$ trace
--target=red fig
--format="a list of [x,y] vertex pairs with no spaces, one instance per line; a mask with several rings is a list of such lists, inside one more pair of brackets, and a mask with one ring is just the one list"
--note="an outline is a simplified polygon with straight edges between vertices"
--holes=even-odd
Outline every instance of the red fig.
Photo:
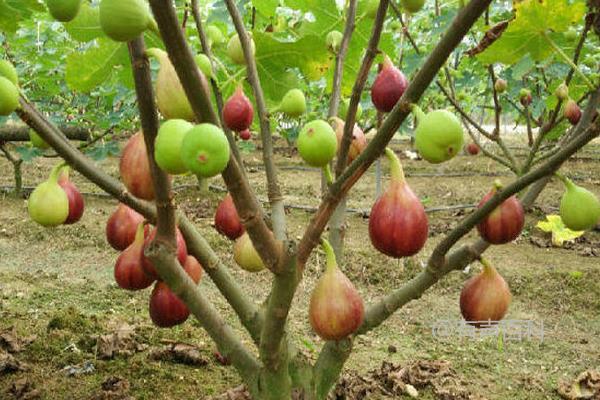
[[[184,238],[179,229],[177,227],[176,231],[177,251],[177,257],[181,265],[185,264],[187,256],[187,246]],[[142,263],[143,269],[147,275],[155,280],[159,278],[158,273],[153,265],[150,260],[146,257],[142,255]],[[146,237],[144,244],[144,251],[155,238],[157,232],[155,227]]]
[[144,237],[144,232],[145,228],[144,223],[140,223],[136,230],[136,235],[132,244],[123,251],[117,259],[114,271],[114,275],[117,283],[121,288],[129,290],[140,290],[149,287],[155,280],[148,276],[144,271],[142,264]]
[[569,121],[573,125],[577,125],[581,117],[582,113],[581,109],[575,101],[570,98],[566,103],[564,109],[564,115]]
[[482,272],[468,280],[461,291],[460,302],[461,313],[466,321],[477,327],[501,320],[505,316],[511,301],[511,294],[508,285],[502,277],[486,260],[482,259],[481,261],[484,267]]
[[138,225],[144,221],[144,217],[121,202],[118,207],[109,218],[106,227],[106,237],[109,244],[116,250],[120,251],[124,250],[134,241]]
[[310,299],[309,318],[311,325],[317,334],[324,340],[340,340],[355,332],[363,322],[364,316],[364,307],[362,299],[353,284],[338,267],[333,249],[327,241],[323,240],[322,245],[327,257],[326,271],[317,282]]
[[249,129],[242,130],[244,131],[239,132],[239,136],[242,140],[247,141],[251,139],[251,133]]
[[[519,200],[513,195],[495,209],[483,220],[476,226],[482,238],[492,244],[503,244],[511,242],[518,237],[522,230],[524,225],[524,210]],[[489,199],[495,195],[498,189],[501,189],[501,185],[498,181],[494,187],[480,202],[478,207],[482,207]]]
[[[355,159],[363,152],[367,145],[366,137],[363,131],[356,123],[353,130],[352,141],[348,153],[348,162],[351,163]],[[340,148],[343,135],[344,131],[345,124],[343,120],[337,117],[333,117],[331,121],[337,137],[338,149]]]
[[121,177],[128,191],[137,197],[147,200],[153,200],[155,195],[146,148],[143,135],[140,131],[129,139],[123,150],[119,166]]
[[69,202],[69,212],[64,224],[72,224],[78,222],[82,217],[84,210],[84,200],[81,194],[77,188],[69,179],[69,167],[67,165],[61,169],[58,184],[62,187],[66,194]]
[[149,308],[149,314],[154,324],[159,327],[166,328],[181,324],[186,321],[190,314],[190,312],[186,305],[171,291],[167,284],[161,281],[157,281],[150,297]]
[[527,107],[531,104],[533,99],[532,96],[531,92],[527,89],[521,89],[519,96],[520,103],[525,107]]
[[467,152],[471,155],[475,155],[479,154],[480,150],[479,146],[475,143],[469,143],[466,148]]
[[371,210],[369,221],[369,234],[373,246],[382,253],[395,258],[411,256],[419,252],[426,242],[428,234],[428,220],[423,205],[411,189],[405,180],[401,164],[394,152],[386,147],[386,155],[390,163],[391,182],[389,187],[374,204]]
[[223,108],[223,117],[225,125],[230,129],[237,132],[243,131],[249,128],[252,122],[254,112],[253,107],[249,99],[244,94],[242,86],[238,86],[238,87],[232,96],[228,99]]
[[390,112],[401,97],[408,86],[408,82],[403,73],[393,65],[389,57],[385,56],[381,71],[380,71],[373,84],[371,91],[371,99],[377,110],[381,112]]
[[229,192],[220,203],[216,211],[214,221],[217,231],[232,240],[234,240],[241,236],[244,232],[244,228],[239,217],[232,198]]
[[195,257],[188,255],[183,266],[184,269],[193,281],[197,284],[200,282],[203,272],[202,266]]

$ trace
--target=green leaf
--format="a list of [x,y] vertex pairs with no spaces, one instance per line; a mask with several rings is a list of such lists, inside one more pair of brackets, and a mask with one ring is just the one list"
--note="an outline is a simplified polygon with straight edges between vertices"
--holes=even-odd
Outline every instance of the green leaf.
[[43,150],[33,147],[21,146],[17,146],[16,148],[15,146],[15,151],[24,162],[28,162],[42,155],[43,154]]
[[270,17],[274,15],[276,9],[279,4],[279,0],[253,0],[252,3],[258,12],[262,14],[267,17]]
[[104,35],[99,22],[99,9],[91,7],[87,2],[82,4],[81,8],[76,18],[72,21],[65,24],[65,27],[70,36],[74,39],[81,42],[87,42],[99,37],[103,37]]
[[546,216],[547,220],[538,222],[536,226],[538,228],[545,232],[552,232],[552,244],[558,247],[562,247],[564,242],[573,240],[581,236],[586,232],[582,231],[573,231],[566,227],[563,222],[559,215],[550,215]]

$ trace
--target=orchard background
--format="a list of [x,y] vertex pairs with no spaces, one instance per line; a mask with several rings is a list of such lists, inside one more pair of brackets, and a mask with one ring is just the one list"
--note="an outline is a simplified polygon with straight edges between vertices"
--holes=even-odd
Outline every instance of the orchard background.
[[[600,4],[593,0],[458,1],[376,0],[136,1],[0,0],[0,111],[0,191],[0,399],[250,398],[261,399],[379,398],[470,399],[594,398],[600,395],[600,232],[599,62]],[[137,251],[126,277],[114,272],[119,254],[107,242],[106,224],[120,202],[133,208],[158,228]],[[509,340],[503,331],[482,339],[434,336],[431,329],[442,320],[460,321],[464,319],[543,321],[544,339]],[[63,189],[30,195],[63,161],[71,167],[70,178],[86,201],[82,218],[67,225]],[[205,268],[198,286],[176,252],[176,224],[181,229],[188,251]],[[494,281],[477,295],[462,289],[469,278],[485,276],[495,266]],[[215,213],[229,190],[238,215],[215,220]],[[397,189],[403,201],[384,200],[390,214],[374,211],[375,200]],[[510,207],[500,220],[492,221],[497,206],[511,202],[523,205],[524,213]],[[398,240],[382,245],[374,236],[377,229]],[[166,131],[164,121],[177,118],[190,120]],[[566,201],[564,179],[579,185]],[[400,157],[405,179],[399,175],[391,153]],[[315,120],[324,120],[315,137],[309,128]],[[490,190],[494,196],[483,206],[478,203]],[[156,276],[150,280],[147,264],[154,266]],[[502,277],[513,298],[503,292]],[[148,290],[122,290],[137,285]]]

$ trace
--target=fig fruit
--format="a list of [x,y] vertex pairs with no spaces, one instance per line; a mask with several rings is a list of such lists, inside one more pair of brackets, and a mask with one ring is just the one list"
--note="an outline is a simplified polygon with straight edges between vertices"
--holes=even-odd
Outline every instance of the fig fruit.
[[187,132],[183,140],[181,156],[186,167],[191,171],[198,176],[206,178],[212,177],[221,173],[226,167],[229,161],[230,153],[229,143],[223,131],[218,127],[212,124],[205,123],[197,125]]
[[501,78],[497,78],[494,84],[494,87],[497,93],[504,93],[507,89],[508,86],[507,81]]
[[190,312],[186,305],[178,298],[164,282],[157,281],[150,296],[149,307],[149,312],[151,319],[156,326],[163,328],[169,328],[181,324],[187,320],[190,314]]
[[4,77],[8,79],[13,85],[18,86],[18,75],[16,70],[14,66],[10,61],[6,60],[0,60],[0,77]]
[[37,133],[37,132],[30,128],[29,132],[29,136],[31,144],[35,147],[44,150],[49,148],[50,147],[48,143],[43,140]]
[[594,228],[600,220],[600,200],[590,191],[573,183],[570,179],[559,175],[564,185],[566,190],[561,199],[560,204],[560,215],[562,220],[566,227],[574,231],[582,231]]
[[[524,210],[520,202],[517,197],[513,195],[498,206],[480,222],[477,226],[479,233],[483,239],[492,244],[506,244],[516,239],[520,234],[523,228],[525,220],[524,217]],[[483,197],[478,206],[480,208],[492,198],[501,187],[500,183],[496,182],[494,188],[487,194]]]
[[417,127],[415,131],[415,144],[416,148],[423,158],[429,162],[435,164],[447,161],[455,156],[463,147],[463,129],[461,123],[455,115],[446,110],[435,110],[425,115],[418,106],[413,106],[413,111],[415,115],[417,123]]
[[342,33],[336,30],[332,30],[334,31],[329,32],[326,37],[326,43],[327,47],[331,52],[336,53],[339,51],[343,37]]
[[466,149],[469,155],[475,155],[479,154],[480,150],[479,146],[475,143],[472,142],[467,145]]
[[77,188],[69,179],[69,166],[64,166],[61,170],[58,181],[58,183],[66,193],[69,205],[69,212],[64,224],[72,224],[78,222],[81,218],[83,214],[85,206],[83,197]]
[[301,130],[298,137],[297,142],[299,153],[303,160],[310,165],[316,167],[325,167],[334,157],[337,150],[337,140],[336,135],[332,127],[325,120],[315,120],[306,124]]
[[555,96],[560,100],[565,101],[569,99],[569,91],[568,87],[565,82],[563,82],[556,88],[555,92]]
[[384,56],[384,60],[382,67],[373,84],[371,90],[371,99],[376,109],[381,112],[387,112],[391,111],[403,94],[408,86],[408,82],[403,73],[393,65],[389,57]]
[[564,115],[567,120],[573,125],[577,125],[582,115],[582,112],[578,104],[574,100],[570,99],[565,103],[564,109]]
[[371,242],[376,249],[384,254],[394,258],[407,257],[418,253],[424,245],[428,236],[428,220],[423,205],[411,189],[405,180],[401,164],[398,158],[391,149],[386,148],[385,154],[390,164],[391,181],[388,188],[379,198],[372,207],[369,219],[369,234]]
[[375,18],[376,16],[379,5],[379,0],[359,0],[357,6],[357,15],[363,15],[368,18]]
[[59,173],[64,164],[57,164],[52,170],[48,179],[44,182],[38,185],[31,194],[28,201],[28,213],[32,220],[43,226],[51,227],[63,224],[69,215],[69,200],[66,193],[58,183]]
[[62,22],[68,22],[74,19],[77,15],[80,9],[81,5],[81,0],[46,0],[46,4],[50,13],[55,20]]
[[234,248],[234,260],[241,268],[249,272],[258,272],[264,269],[265,266],[261,258],[257,252],[247,232],[245,232],[235,241]]
[[142,266],[144,238],[145,227],[144,223],[140,223],[136,229],[136,234],[133,242],[121,253],[117,259],[114,270],[115,279],[119,287],[128,290],[140,290],[149,287],[155,280],[146,274]]
[[[187,246],[182,234],[178,227],[176,230],[177,253],[176,255],[178,260],[181,265],[184,265],[186,261],[188,255],[187,250]],[[154,280],[159,279],[159,275],[156,269],[150,260],[142,254],[142,267],[145,273]],[[143,246],[144,250],[149,246],[156,236],[156,228],[154,228],[145,238]]]
[[295,118],[299,117],[305,113],[307,108],[306,103],[306,99],[304,94],[301,90],[297,89],[290,89],[284,96],[281,101],[279,105],[274,111],[275,112],[279,111],[284,113],[287,116],[291,118]]
[[[146,54],[157,59],[159,63],[159,71],[156,78],[155,86],[157,107],[162,115],[165,119],[181,119],[192,122],[196,120],[195,114],[188,99],[174,67],[171,62],[167,53],[160,49],[156,48],[146,49]],[[200,69],[199,71],[203,89],[207,95],[210,91],[208,82],[204,74]]]
[[500,321],[505,315],[511,302],[511,294],[508,286],[506,282],[498,272],[486,261],[482,259],[481,261],[484,267],[481,273],[469,279],[465,284],[461,292],[460,299],[460,309],[464,319],[468,322],[477,327],[486,326],[491,323]]
[[137,197],[147,200],[153,200],[155,195],[148,157],[142,132],[138,132],[131,137],[126,144],[122,152],[119,167],[122,180],[128,191]]
[[234,240],[241,236],[244,232],[244,228],[242,224],[234,204],[232,196],[228,193],[225,197],[219,204],[216,211],[214,219],[215,227],[218,232],[232,240]]
[[223,108],[223,116],[224,124],[230,129],[237,132],[243,131],[249,128],[252,122],[254,111],[253,107],[249,99],[244,94],[242,86],[240,84],[237,88],[234,93],[226,102]]
[[105,230],[108,243],[116,250],[123,251],[134,241],[137,228],[144,220],[143,216],[123,203],[119,203],[119,205],[109,218]]
[[188,171],[181,157],[181,146],[186,133],[193,128],[192,124],[184,120],[178,119],[172,119],[164,122],[161,126],[156,137],[154,153],[156,162],[159,167],[167,173],[175,175],[182,174]]
[[[346,98],[341,101],[339,109],[339,115],[344,121],[347,120],[347,114],[350,102],[350,98]],[[361,118],[363,110],[361,104],[359,103],[357,107],[357,109],[355,119],[357,122]]]
[[527,89],[521,89],[519,93],[519,98],[520,102],[524,107],[528,107],[532,102],[532,96],[531,92]]
[[201,53],[195,56],[195,59],[196,63],[206,78],[210,79],[214,79],[215,78],[212,66],[212,64],[209,58],[205,54]]
[[207,26],[206,34],[208,38],[211,45],[218,45],[216,46],[223,44],[225,41],[225,37],[222,32],[217,26],[213,25],[208,25],[210,26]]
[[183,266],[185,271],[196,284],[200,282],[203,273],[203,269],[201,265],[195,257],[188,255]]
[[14,112],[19,106],[19,92],[16,86],[7,78],[0,76],[0,116],[7,116]]
[[401,0],[401,4],[403,9],[404,9],[410,13],[415,13],[421,10],[425,4],[425,0]]
[[132,40],[141,35],[147,29],[151,29],[157,32],[158,28],[150,13],[147,3],[142,0],[101,0],[99,7],[99,17],[100,25],[104,33],[113,40],[121,42],[127,42]]
[[[351,144],[348,153],[348,163],[351,163],[355,159],[363,152],[367,145],[366,137],[363,132],[357,124],[355,123],[353,131]],[[332,125],[335,130],[337,140],[338,148],[340,147],[344,131],[344,127],[345,125],[344,121],[337,117],[332,117],[331,119]]]
[[247,141],[251,139],[252,135],[250,130],[248,129],[247,129],[240,132],[239,131],[239,136],[241,140]]
[[338,267],[333,249],[326,240],[322,240],[322,246],[326,255],[326,269],[323,275],[319,278],[311,295],[309,309],[309,320],[314,331],[324,340],[340,340],[354,333],[362,324],[364,317],[364,305],[360,295],[352,283]]
[[[227,46],[227,53],[230,58],[235,64],[244,65],[246,64],[246,62],[243,50],[239,36],[235,33],[230,39]],[[250,38],[250,42],[251,52],[252,56],[254,56],[256,52],[254,39]]]

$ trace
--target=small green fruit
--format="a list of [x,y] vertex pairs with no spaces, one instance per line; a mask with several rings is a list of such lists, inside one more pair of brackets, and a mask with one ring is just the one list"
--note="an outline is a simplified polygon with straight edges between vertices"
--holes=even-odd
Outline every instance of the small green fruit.
[[6,60],[0,60],[0,77],[4,77],[8,79],[10,81],[16,86],[18,86],[18,76],[15,68],[10,61]]
[[48,179],[37,186],[30,196],[28,202],[28,212],[31,219],[43,226],[49,227],[61,225],[66,221],[69,213],[69,201],[66,193],[58,183],[59,172],[64,165],[59,163],[53,169]]
[[284,96],[279,106],[278,110],[284,113],[288,116],[292,118],[296,118],[302,115],[306,112],[306,100],[304,94],[301,90],[297,89],[290,89]]
[[458,118],[447,110],[439,110],[433,111],[425,115],[418,107],[414,107],[415,112],[418,124],[415,134],[415,146],[423,158],[431,163],[440,163],[448,160],[454,157],[463,148],[463,128]]
[[[338,113],[341,119],[346,120],[347,118],[347,114],[350,102],[350,99],[346,98],[341,101],[339,109],[339,113]],[[363,111],[361,104],[359,102],[357,109],[355,119],[357,121],[359,121],[362,115]]]
[[254,247],[252,242],[247,232],[246,232],[237,239],[234,245],[234,260],[241,268],[249,272],[258,272],[265,269],[265,265]]
[[115,41],[126,42],[133,40],[149,28],[157,30],[156,24],[150,14],[147,4],[142,0],[102,0],[99,7],[99,11],[100,25],[105,34]]
[[209,25],[206,30],[206,34],[209,40],[212,45],[217,45],[217,46],[222,44],[225,42],[225,38],[222,32],[217,26],[213,25]]
[[501,78],[499,78],[495,81],[494,86],[494,87],[497,93],[504,93],[507,89],[508,86],[507,81]]
[[43,140],[33,129],[30,129],[29,132],[30,141],[34,147],[44,150],[49,148],[50,147],[48,143]]
[[226,167],[229,161],[230,153],[229,143],[223,131],[218,127],[212,124],[204,123],[194,127],[187,132],[181,145],[181,156],[186,167],[196,175],[207,178],[215,176],[221,173]]
[[401,2],[402,8],[411,13],[415,13],[421,10],[425,4],[425,0],[401,0]]
[[196,63],[205,76],[209,79],[213,79],[214,75],[211,62],[209,58],[205,54],[201,53],[197,55],[196,54],[195,59]]
[[574,231],[582,231],[594,228],[600,221],[600,200],[593,193],[586,189],[576,185],[566,177],[564,183],[566,190],[561,199],[560,206],[560,216],[566,227]]
[[[233,62],[237,64],[242,65],[246,64],[246,62],[243,50],[239,36],[236,34],[231,37],[228,43],[227,48],[227,53]],[[252,56],[254,56],[256,51],[255,46],[254,40],[250,37],[251,51]]]
[[371,19],[376,17],[377,12],[379,5],[379,0],[359,0],[357,8],[357,15],[363,15]]
[[331,52],[336,53],[339,51],[341,43],[343,38],[343,34],[340,32],[336,30],[329,32],[326,37],[326,43],[328,48]]
[[19,92],[16,86],[8,79],[4,77],[0,77],[0,116],[7,116],[14,112],[19,106]]
[[569,99],[569,91],[568,87],[565,82],[563,82],[556,88],[555,92],[555,96],[560,100],[565,101]]
[[61,22],[68,22],[74,19],[77,15],[80,9],[81,5],[81,0],[46,0],[46,4],[53,18]]
[[181,146],[186,133],[193,128],[192,124],[184,120],[178,119],[174,119],[164,122],[161,126],[155,140],[155,159],[159,167],[166,172],[173,175],[182,174],[188,171],[181,157]]
[[337,149],[337,139],[333,129],[325,120],[316,120],[306,124],[300,132],[297,140],[297,144],[300,155],[305,162],[314,167],[324,167],[332,160],[336,153]]

